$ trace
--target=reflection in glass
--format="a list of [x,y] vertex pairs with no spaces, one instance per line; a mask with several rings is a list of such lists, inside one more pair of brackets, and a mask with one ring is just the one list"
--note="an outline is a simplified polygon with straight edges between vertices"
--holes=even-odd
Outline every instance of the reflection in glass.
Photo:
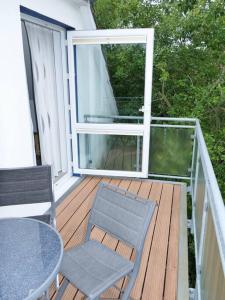
[[80,156],[79,167],[86,169],[118,170],[125,171],[141,171],[142,161],[142,140],[143,140],[141,136],[132,136],[110,135],[86,134],[79,134],[79,150]]
[[143,123],[143,113],[138,110],[143,106],[144,102],[145,63],[145,44],[114,44],[112,45],[80,45],[74,46],[76,56],[77,94],[78,122],[93,123]]

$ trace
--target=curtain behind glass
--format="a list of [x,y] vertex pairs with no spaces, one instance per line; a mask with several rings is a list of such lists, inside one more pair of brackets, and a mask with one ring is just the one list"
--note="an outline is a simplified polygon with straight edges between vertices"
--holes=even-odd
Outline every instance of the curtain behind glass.
[[42,163],[52,165],[53,176],[58,176],[59,171],[62,171],[60,147],[59,126],[57,100],[57,94],[54,50],[53,31],[44,27],[29,22],[25,22],[29,40],[32,59],[32,63],[34,83],[35,100],[37,109],[37,115],[40,134],[40,141],[42,153]]

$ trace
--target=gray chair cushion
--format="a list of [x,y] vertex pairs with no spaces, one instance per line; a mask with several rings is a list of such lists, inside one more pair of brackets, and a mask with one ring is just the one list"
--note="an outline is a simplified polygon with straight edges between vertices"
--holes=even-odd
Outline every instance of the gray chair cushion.
[[38,203],[53,202],[52,184],[51,171],[51,167],[47,165],[45,166],[38,166],[21,168],[7,169],[0,169],[0,206],[17,205],[25,204]]
[[36,216],[31,216],[30,218],[38,219],[49,224],[53,225],[53,221],[55,217],[55,210],[53,194],[52,190],[52,186],[51,167],[47,165],[45,166],[38,166],[21,168],[7,169],[0,169],[0,206],[21,205],[41,203],[45,203],[49,202],[51,204],[51,208],[44,215]]
[[94,240],[90,240],[84,244],[69,250],[65,251],[60,271],[68,280],[89,297],[93,297],[96,295],[98,295],[111,286],[121,278],[132,271],[134,264],[130,261],[122,257],[115,252],[106,247],[100,243]]
[[116,186],[104,183],[100,183],[92,209],[90,214],[89,223],[96,226],[113,235],[118,239],[123,241],[137,250],[141,248],[152,216],[156,205],[156,201],[145,200]]

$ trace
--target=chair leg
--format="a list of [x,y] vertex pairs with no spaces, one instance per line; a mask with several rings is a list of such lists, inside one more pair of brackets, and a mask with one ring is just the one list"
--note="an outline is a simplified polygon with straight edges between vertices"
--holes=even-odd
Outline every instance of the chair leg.
[[48,289],[45,293],[45,298],[46,300],[50,300],[49,291]]
[[62,297],[69,283],[69,281],[65,278],[64,277],[62,285],[59,287],[55,300],[61,300]]
[[41,297],[36,300],[50,300],[49,294],[49,290],[45,291]]
[[130,276],[130,278],[126,287],[122,293],[122,295],[121,300],[127,300],[132,298],[129,297],[134,284],[136,279],[136,276]]

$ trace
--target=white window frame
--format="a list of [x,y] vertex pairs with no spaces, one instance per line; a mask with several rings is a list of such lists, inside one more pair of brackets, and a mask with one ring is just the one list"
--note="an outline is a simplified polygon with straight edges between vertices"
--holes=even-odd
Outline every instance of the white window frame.
[[[116,176],[137,177],[148,177],[149,152],[150,140],[151,105],[152,89],[153,52],[154,34],[154,29],[111,29],[109,30],[77,31],[69,31],[67,35],[68,43],[69,80],[70,88],[71,118],[73,154],[73,167],[75,173],[91,175]],[[74,60],[74,45],[109,44],[109,43],[118,44],[137,44],[142,43],[146,44],[145,71],[144,105],[143,110],[144,116],[144,120],[143,124],[108,124],[78,123],[77,117],[76,98],[76,90]],[[142,161],[142,167],[141,172],[108,170],[86,169],[79,168],[79,152],[77,138],[80,133],[102,134],[125,135],[143,136]]]
[[23,13],[21,13],[21,20],[30,22],[34,24],[42,26],[48,29],[51,29],[60,33],[61,39],[61,52],[60,50],[62,57],[62,67],[63,75],[62,73],[63,81],[62,85],[63,87],[63,101],[62,105],[64,106],[64,115],[66,131],[66,137],[65,135],[66,142],[66,146],[67,168],[67,172],[55,183],[55,187],[65,183],[66,180],[69,180],[73,174],[72,164],[71,163],[72,159],[71,146],[72,140],[71,142],[70,126],[69,109],[70,111],[69,101],[68,80],[67,60],[66,41],[66,34],[67,32],[65,28],[59,26],[43,20],[37,18]]

